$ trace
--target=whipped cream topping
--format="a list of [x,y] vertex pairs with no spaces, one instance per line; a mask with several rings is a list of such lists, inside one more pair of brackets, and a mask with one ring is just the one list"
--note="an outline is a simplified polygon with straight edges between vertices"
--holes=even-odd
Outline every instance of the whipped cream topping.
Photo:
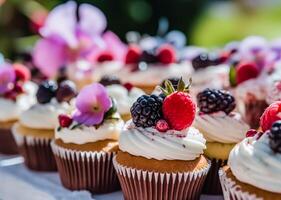
[[94,68],[93,75],[95,80],[99,80],[102,77],[106,75],[113,75],[113,74],[121,69],[123,65],[122,66],[122,62],[118,61],[106,61],[99,63],[100,62],[95,63]]
[[58,116],[61,114],[66,114],[71,112],[73,108],[71,105],[65,102],[60,103],[55,100],[57,99],[52,99],[51,102],[44,104],[38,104],[38,103],[34,105],[27,110],[23,112],[20,116],[19,120],[22,125],[30,128],[39,129],[45,129],[49,130],[53,129],[57,126],[58,122]]
[[257,141],[255,137],[249,138],[245,138],[241,143],[237,144],[231,152],[229,158],[228,163],[234,176],[240,181],[270,192],[281,193],[281,153],[274,153],[271,149],[269,145],[269,139],[267,134],[265,133]]
[[132,121],[128,121],[124,129],[121,134],[119,141],[119,147],[122,151],[127,152],[135,156],[140,156],[144,157],[148,159],[165,160],[193,160],[200,156],[205,148],[205,140],[201,133],[196,129],[192,127],[181,131],[170,130],[164,133],[159,132],[154,127],[144,128],[136,127]]
[[161,83],[164,79],[167,79],[173,77],[189,77],[191,74],[193,69],[189,64],[188,66],[185,62],[183,63],[174,63],[169,65],[155,64],[149,64],[148,68],[145,70],[134,71],[134,72],[130,71],[130,67],[126,66],[121,69],[118,73],[117,75],[123,83],[124,82],[128,82],[133,84],[134,85],[157,85]]
[[135,87],[133,87],[128,93],[128,90],[124,87],[122,85],[114,84],[115,85],[110,85],[106,87],[109,94],[109,96],[110,96],[116,100],[117,104],[117,109],[118,113],[122,114],[126,114],[130,113],[130,109],[132,105],[137,99],[139,97],[146,93],[140,89]]
[[107,139],[118,140],[121,131],[124,125],[124,123],[120,118],[118,121],[110,120],[106,120],[102,125],[97,128],[93,126],[90,127],[83,125],[72,130],[68,128],[62,128],[58,131],[56,128],[55,134],[55,138],[57,139],[61,139],[64,143],[85,144],[90,142],[94,142]]
[[245,138],[245,134],[248,129],[249,131],[249,126],[244,122],[242,121],[241,116],[240,114],[236,113],[230,113],[230,115],[225,114],[225,113],[221,111],[216,113],[210,114],[197,114],[193,126],[200,130],[208,142],[234,143],[235,143],[239,142]]
[[21,94],[19,95],[15,101],[8,99],[4,98],[0,98],[0,110],[1,108],[0,117],[0,121],[2,122],[6,122],[10,121],[17,120],[22,112],[26,110],[36,102],[35,95],[37,88],[36,84],[35,84],[31,82],[26,82],[23,87],[25,92],[27,93]]
[[269,105],[275,102],[276,101],[281,101],[281,81],[279,81],[274,83],[270,85],[269,86],[267,92],[266,101]]

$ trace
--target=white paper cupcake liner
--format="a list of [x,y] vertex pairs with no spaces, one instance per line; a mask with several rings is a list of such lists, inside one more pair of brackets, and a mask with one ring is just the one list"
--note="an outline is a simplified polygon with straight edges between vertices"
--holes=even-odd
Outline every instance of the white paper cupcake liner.
[[241,186],[236,185],[236,183],[232,180],[226,176],[226,174],[224,170],[220,169],[219,172],[219,176],[223,192],[224,199],[227,200],[261,200],[264,198],[260,198],[255,195],[256,194],[251,194],[247,192],[243,192],[240,187]]
[[33,170],[42,171],[56,171],[56,164],[53,153],[52,152],[50,144],[52,140],[53,139],[37,137],[25,135],[22,135],[13,131],[12,131],[20,153],[24,158],[26,166],[31,169]]
[[183,200],[187,199],[190,200],[199,199],[204,182],[210,167],[210,164],[203,169],[198,171],[182,173],[161,173],[145,171],[127,167],[122,165],[117,162],[116,157],[112,160],[117,173],[121,186],[124,196],[126,200],[172,200]]
[[114,191],[120,189],[120,185],[115,171],[113,165],[112,160],[116,153],[114,152],[94,152],[78,151],[64,148],[59,146],[52,142],[51,146],[56,159],[59,173],[62,183],[65,187],[71,190],[87,190],[93,193],[106,193]]

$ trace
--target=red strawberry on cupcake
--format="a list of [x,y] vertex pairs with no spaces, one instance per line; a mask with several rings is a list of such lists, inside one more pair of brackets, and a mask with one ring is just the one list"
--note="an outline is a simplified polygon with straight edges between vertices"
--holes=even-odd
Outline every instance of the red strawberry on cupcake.
[[278,101],[272,104],[266,109],[261,117],[260,122],[261,127],[264,132],[270,129],[271,128],[273,123],[278,120],[281,120],[281,101]]

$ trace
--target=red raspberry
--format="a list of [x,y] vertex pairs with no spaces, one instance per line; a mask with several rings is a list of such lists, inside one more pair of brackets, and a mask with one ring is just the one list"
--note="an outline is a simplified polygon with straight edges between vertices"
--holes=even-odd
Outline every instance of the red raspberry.
[[174,49],[171,45],[167,44],[163,45],[158,49],[158,55],[157,55],[160,62],[164,64],[170,64],[175,62],[176,60],[176,53]]
[[269,106],[264,112],[260,119],[260,125],[263,131],[264,132],[270,129],[271,129],[273,123],[278,120],[281,120],[281,101],[277,101]]
[[167,122],[164,120],[158,120],[156,124],[156,129],[160,132],[167,132],[165,131],[169,130],[169,126]]
[[102,62],[108,61],[112,61],[114,58],[113,54],[112,53],[108,51],[106,51],[102,52],[97,58],[97,61],[101,63]]
[[226,62],[230,57],[231,56],[231,52],[223,51],[225,52],[221,52],[219,56],[219,62],[222,63]]
[[65,127],[66,128],[70,126],[72,124],[73,120],[73,119],[66,115],[62,114],[58,116],[59,120],[59,123],[61,127]]
[[134,86],[130,83],[126,83],[122,85],[128,90],[129,93],[133,88]]
[[162,109],[163,113],[165,119],[171,127],[172,129],[177,130],[182,130],[190,126],[194,120],[196,111],[196,106],[190,95],[184,92],[175,92],[166,97],[163,103]]
[[255,63],[251,62],[240,62],[236,68],[236,80],[237,84],[239,84],[250,79],[256,78],[259,75],[260,71]]
[[30,80],[31,76],[31,74],[28,68],[21,64],[17,63],[16,62],[13,66],[15,71],[16,76],[16,80],[18,81],[22,81],[24,82]]
[[125,60],[126,65],[127,64],[135,64],[139,62],[139,59],[141,55],[141,49],[136,45],[131,45],[128,49]]
[[258,131],[254,129],[251,129],[247,131],[246,136],[247,137],[254,137],[258,132]]

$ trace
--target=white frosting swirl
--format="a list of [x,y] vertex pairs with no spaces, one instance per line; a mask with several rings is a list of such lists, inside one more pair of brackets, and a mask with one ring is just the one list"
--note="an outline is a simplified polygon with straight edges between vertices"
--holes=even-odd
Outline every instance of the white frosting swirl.
[[173,77],[187,77],[191,75],[192,71],[193,70],[191,66],[186,63],[174,63],[169,65],[155,64],[149,64],[148,68],[146,70],[140,71],[142,70],[132,72],[131,70],[130,72],[130,67],[124,67],[119,71],[117,75],[120,79],[123,82],[127,82],[138,85],[156,85],[160,84],[163,80]]
[[281,153],[274,153],[271,149],[269,145],[269,139],[267,134],[263,134],[257,141],[255,137],[249,138],[245,138],[241,143],[237,144],[231,152],[229,157],[228,164],[230,167],[232,172],[237,179],[242,182],[247,183],[254,186],[264,190],[277,193],[281,193]]
[[58,117],[60,114],[69,113],[71,112],[73,108],[68,103],[64,102],[60,103],[58,102],[54,99],[52,99],[52,101],[48,103],[44,104],[36,104],[34,105],[29,109],[25,111],[20,115],[20,119],[19,120],[21,124],[27,127],[37,129],[45,129],[49,130],[53,129],[57,126],[58,122]]
[[127,152],[135,156],[140,156],[144,157],[148,159],[167,160],[193,160],[200,156],[205,148],[205,140],[201,133],[196,129],[192,127],[181,131],[170,130],[164,133],[162,133],[151,127],[149,128],[145,128],[135,127],[132,121],[128,121],[124,129],[121,134],[119,141],[119,147],[122,151]]
[[122,114],[126,114],[130,113],[130,109],[132,105],[137,99],[139,97],[144,94],[146,93],[140,89],[135,87],[130,90],[130,92],[124,87],[122,85],[114,84],[115,85],[110,85],[106,87],[109,94],[109,96],[110,96],[115,99],[117,103],[117,107],[118,113]]
[[37,91],[37,87],[35,84],[31,82],[26,82],[23,87],[26,92],[26,93],[19,95],[15,101],[8,99],[4,98],[0,98],[0,111],[1,109],[0,116],[0,121],[2,122],[6,122],[10,121],[17,120],[22,112],[26,110],[32,105],[36,102],[35,95],[36,89]]
[[235,143],[239,142],[245,138],[246,131],[249,130],[249,126],[244,122],[242,121],[241,116],[240,114],[236,113],[232,113],[229,115],[227,115],[223,112],[216,112],[218,113],[208,114],[197,114],[193,125],[202,132],[202,133],[208,142],[234,143]]
[[57,139],[61,139],[64,143],[85,144],[90,142],[94,142],[107,139],[118,140],[121,131],[124,125],[124,123],[120,118],[118,121],[108,120],[105,121],[102,125],[97,128],[93,126],[90,127],[82,125],[81,127],[76,128],[72,130],[68,128],[62,128],[59,132],[56,128],[55,134],[55,138]]

